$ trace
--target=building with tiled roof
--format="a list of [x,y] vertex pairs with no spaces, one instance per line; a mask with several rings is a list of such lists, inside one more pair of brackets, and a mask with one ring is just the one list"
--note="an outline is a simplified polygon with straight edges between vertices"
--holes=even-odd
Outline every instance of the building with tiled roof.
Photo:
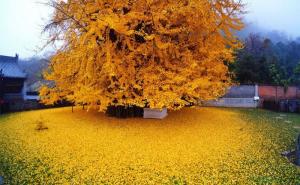
[[18,106],[20,102],[24,101],[25,91],[25,86],[26,74],[20,67],[18,63],[18,55],[14,56],[16,57],[4,56],[0,55],[0,103],[2,108],[0,109],[6,109],[10,107]]
[[24,79],[26,78],[26,74],[25,72],[21,70],[20,66],[18,64],[18,55],[17,55],[14,57],[4,56],[0,55],[0,72],[1,70],[4,76],[4,77],[9,78],[19,78]]

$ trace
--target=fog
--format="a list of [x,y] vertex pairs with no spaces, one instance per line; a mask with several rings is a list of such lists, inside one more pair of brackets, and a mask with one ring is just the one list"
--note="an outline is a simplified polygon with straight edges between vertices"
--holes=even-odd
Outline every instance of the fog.
[[245,0],[246,6],[246,10],[249,12],[245,16],[248,23],[250,22],[252,27],[254,25],[261,28],[266,31],[271,31],[275,30],[286,33],[288,36],[295,37],[300,37],[300,0]]
[[39,51],[38,47],[42,46],[45,41],[41,34],[43,26],[47,21],[51,13],[51,9],[40,3],[43,2],[47,2],[47,0],[0,0],[0,55],[8,55],[13,56],[17,53],[23,58],[32,56],[40,53],[36,52]]

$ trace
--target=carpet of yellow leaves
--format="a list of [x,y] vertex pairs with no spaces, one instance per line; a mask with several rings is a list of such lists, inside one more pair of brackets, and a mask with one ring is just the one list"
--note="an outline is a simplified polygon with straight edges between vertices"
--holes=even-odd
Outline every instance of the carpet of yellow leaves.
[[[175,112],[171,112],[165,120],[123,119],[110,118],[101,113],[81,111],[78,107],[73,114],[70,108],[63,108],[10,114],[0,116],[0,175],[4,176],[6,184],[300,184],[300,171],[280,155],[281,152],[290,149],[293,145],[296,132],[294,128],[300,116],[291,115],[283,118],[293,120],[289,124],[276,118],[277,114],[259,110],[249,110],[202,108],[185,109]],[[47,129],[43,130],[36,130],[37,122],[42,122]]]

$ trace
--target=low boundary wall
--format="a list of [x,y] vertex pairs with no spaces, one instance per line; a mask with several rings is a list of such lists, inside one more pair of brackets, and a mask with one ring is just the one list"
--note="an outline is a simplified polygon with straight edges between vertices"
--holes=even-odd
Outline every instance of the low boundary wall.
[[258,101],[254,101],[254,98],[221,98],[221,99],[213,101],[209,101],[203,102],[203,106],[212,107],[224,107],[241,108],[256,108],[259,106],[259,102]]
[[[227,93],[221,98],[217,100],[208,101],[202,102],[203,107],[204,106],[213,107],[222,107],[243,108],[255,108],[259,107],[258,90],[258,86],[256,85],[242,85],[238,86],[233,86],[229,88],[228,89]],[[257,101],[254,101],[256,97]]]

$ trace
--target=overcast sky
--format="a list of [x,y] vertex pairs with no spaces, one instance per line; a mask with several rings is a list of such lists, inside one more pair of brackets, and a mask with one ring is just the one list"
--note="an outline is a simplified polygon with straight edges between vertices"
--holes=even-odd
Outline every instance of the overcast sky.
[[32,56],[36,54],[37,46],[41,46],[43,41],[41,35],[42,25],[45,24],[45,20],[48,19],[51,12],[51,10],[47,7],[36,2],[48,2],[44,0],[0,0],[0,55],[11,55],[13,56],[17,53],[23,58]]
[[245,3],[247,3],[247,9],[248,13],[246,16],[247,19],[261,27],[270,31],[275,30],[282,31],[286,32],[289,36],[298,37],[300,36],[300,0],[245,0]]
[[[48,0],[0,0],[0,55],[9,55],[13,56],[17,53],[19,53],[20,57],[24,58],[32,56],[36,54],[37,46],[41,46],[43,42],[41,35],[42,26],[46,21],[51,13],[52,10],[36,2],[44,2]],[[288,35],[296,37],[300,36],[300,0],[244,0],[247,5],[247,9],[248,13],[246,17],[249,21],[259,25],[261,27],[270,30],[277,30],[286,32]]]

